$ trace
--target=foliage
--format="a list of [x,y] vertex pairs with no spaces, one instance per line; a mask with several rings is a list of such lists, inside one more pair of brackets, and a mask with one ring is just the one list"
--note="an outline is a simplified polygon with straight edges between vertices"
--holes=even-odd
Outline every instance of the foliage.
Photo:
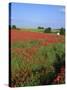
[[60,29],[60,34],[63,35],[65,35],[65,29],[63,28]]
[[13,24],[12,29],[16,29],[16,25],[14,25]]
[[[12,58],[11,63],[12,75],[11,79],[12,77],[11,82],[13,84],[10,84],[14,87],[15,86],[30,86],[31,84],[31,86],[35,85],[33,86],[40,85],[45,85],[52,84],[52,82],[60,68],[65,63],[65,59],[64,56],[65,58],[64,52],[65,54],[64,48],[64,44],[62,43],[53,44],[46,46],[40,46],[40,43],[36,41],[29,41],[31,42],[26,42],[25,47],[25,48],[27,47],[28,49],[30,45],[32,47],[37,45],[38,47],[37,51],[31,56],[33,58],[30,58],[24,55],[24,53],[27,53],[23,51],[18,52],[20,51],[16,51],[12,50],[11,53],[11,60]],[[21,46],[18,47],[21,47],[21,49],[24,43],[23,42]],[[12,48],[15,47],[15,46],[12,46]],[[34,51],[32,50],[33,51],[29,54],[32,55],[30,54]],[[14,44],[16,45],[18,43]],[[27,54],[29,53],[28,51]]]
[[38,29],[44,29],[44,27],[38,26]]
[[51,28],[49,27],[47,28],[46,28],[44,32],[47,33],[51,33]]
[[36,41],[38,40],[30,40],[27,42],[28,41],[23,41],[19,42],[21,41],[17,42],[16,42],[12,44],[11,45],[12,48],[30,48],[34,46],[36,46],[40,44],[40,40]]

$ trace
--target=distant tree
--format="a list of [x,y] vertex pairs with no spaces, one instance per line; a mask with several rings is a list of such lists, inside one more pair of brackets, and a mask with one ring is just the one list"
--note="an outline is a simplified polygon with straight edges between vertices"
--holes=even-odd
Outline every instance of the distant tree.
[[49,27],[47,28],[46,28],[44,32],[47,33],[51,33],[51,28]]
[[42,27],[38,26],[38,29],[44,29],[44,27]]
[[14,25],[13,24],[12,29],[16,29],[16,25]]
[[65,35],[65,29],[63,28],[60,29],[60,34],[63,35]]

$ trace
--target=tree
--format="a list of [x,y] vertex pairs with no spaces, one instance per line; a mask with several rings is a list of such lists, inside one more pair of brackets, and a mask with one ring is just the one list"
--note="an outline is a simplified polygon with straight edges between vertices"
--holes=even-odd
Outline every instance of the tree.
[[12,29],[16,29],[16,25],[14,25],[13,24]]
[[65,35],[65,29],[63,28],[60,29],[60,34],[63,35]]
[[51,33],[51,28],[49,27],[47,28],[46,28],[44,32],[47,33]]
[[38,29],[44,29],[44,27],[38,26]]

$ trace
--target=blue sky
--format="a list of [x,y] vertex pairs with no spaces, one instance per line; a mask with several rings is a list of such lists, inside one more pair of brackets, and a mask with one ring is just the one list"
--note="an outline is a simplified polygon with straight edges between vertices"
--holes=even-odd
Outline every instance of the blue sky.
[[18,3],[12,3],[11,6],[11,25],[16,25],[17,27],[24,28],[37,28],[38,26],[49,27],[54,28],[58,28],[65,27],[65,7],[63,6],[49,5],[36,4],[32,4]]

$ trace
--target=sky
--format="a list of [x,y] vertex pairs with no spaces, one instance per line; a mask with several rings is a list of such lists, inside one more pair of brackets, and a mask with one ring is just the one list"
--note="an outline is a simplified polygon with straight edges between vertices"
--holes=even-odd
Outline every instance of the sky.
[[53,5],[39,4],[35,4],[21,3],[11,3],[11,18],[10,16],[11,20],[11,25],[15,25],[20,28],[38,28],[36,27],[41,26],[45,28],[46,27],[56,28],[60,28],[63,27],[64,29],[65,25],[65,7],[63,6]]

